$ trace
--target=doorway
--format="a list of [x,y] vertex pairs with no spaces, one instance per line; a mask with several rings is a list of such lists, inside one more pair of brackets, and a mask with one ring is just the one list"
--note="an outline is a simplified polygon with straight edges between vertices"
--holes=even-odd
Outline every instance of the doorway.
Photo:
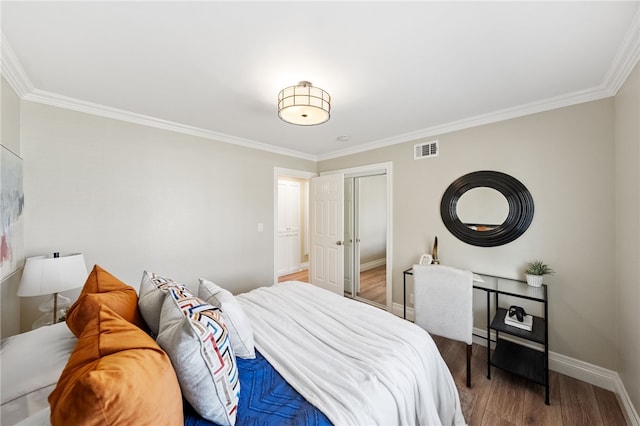
[[309,181],[317,173],[275,167],[274,173],[274,283],[284,280],[301,280],[308,271],[309,244],[308,231],[308,195]]
[[344,294],[348,297],[361,300],[382,307],[387,307],[387,279],[386,275],[387,255],[387,179],[386,170],[380,169],[345,175],[344,182]]

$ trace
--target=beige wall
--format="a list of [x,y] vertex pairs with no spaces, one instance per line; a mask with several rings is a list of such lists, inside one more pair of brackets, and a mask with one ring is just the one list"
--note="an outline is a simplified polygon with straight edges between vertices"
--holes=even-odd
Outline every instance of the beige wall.
[[616,237],[616,284],[618,295],[617,311],[618,357],[617,370],[636,409],[640,411],[640,267],[640,255],[640,65],[637,65],[615,98],[615,127]]
[[[274,229],[273,184],[274,166],[315,172],[315,162],[307,161],[196,137],[29,102],[22,102],[22,151],[25,165],[24,186],[26,201],[25,228],[25,245],[28,256],[54,252],[83,252],[89,269],[97,263],[136,288],[145,268],[171,277],[193,288],[199,277],[207,278],[237,293],[273,283]],[[36,309],[26,309],[23,303],[22,327],[30,326]],[[264,232],[257,232],[257,223],[263,223]]]
[[[393,161],[394,301],[402,303],[402,270],[416,263],[421,253],[430,252],[435,235],[439,237],[439,255],[441,262],[479,272],[524,279],[523,269],[527,261],[542,258],[558,272],[548,279],[550,299],[550,347],[553,351],[611,369],[616,370],[614,239],[614,156],[613,143],[614,106],[611,98],[446,134],[424,140],[440,139],[440,156],[432,158],[413,160],[413,147],[416,141],[340,158],[319,162],[318,171],[325,171],[387,161]],[[535,215],[529,230],[519,239],[502,247],[485,248],[468,245],[454,238],[443,225],[439,211],[441,196],[449,184],[462,175],[476,170],[498,170],[514,176],[526,185],[535,201]],[[476,326],[484,326],[483,297],[476,293]]]
[[[1,80],[1,108],[0,112],[1,120],[1,144],[19,156],[21,155],[20,146],[20,99],[3,77]],[[20,330],[19,320],[20,314],[20,302],[16,295],[18,288],[21,275],[21,271],[19,271],[0,283],[0,306],[2,306],[0,317],[1,326],[0,329],[0,337],[4,337],[18,333]]]
[[[640,317],[637,308],[640,303],[640,218],[639,75],[637,67],[616,98],[596,101],[438,136],[441,156],[414,162],[412,142],[318,163],[317,172],[388,161],[394,163],[394,301],[401,302],[402,270],[414,263],[422,252],[430,252],[434,236],[438,235],[440,259],[446,263],[486,273],[521,278],[525,261],[541,257],[558,272],[549,278],[551,350],[619,372],[635,407],[640,407],[640,374],[638,365]],[[96,262],[136,287],[144,267],[164,273],[193,286],[201,275],[239,292],[273,281],[273,167],[316,171],[316,165],[311,162],[29,102],[22,102],[2,79],[2,144],[11,143],[24,159],[26,207],[25,238],[26,256],[53,252],[83,251],[89,268]],[[449,234],[439,217],[439,204],[443,191],[454,179],[470,171],[501,170],[521,180],[533,194],[536,210],[532,226],[520,239],[499,248],[479,248],[462,243]],[[17,309],[7,307],[7,293],[13,301],[18,282],[2,283],[2,337],[17,332]],[[27,329],[38,314],[33,301],[23,303],[22,329]],[[478,325],[482,326],[482,301],[476,301]],[[264,225],[264,233],[257,233],[257,222]]]

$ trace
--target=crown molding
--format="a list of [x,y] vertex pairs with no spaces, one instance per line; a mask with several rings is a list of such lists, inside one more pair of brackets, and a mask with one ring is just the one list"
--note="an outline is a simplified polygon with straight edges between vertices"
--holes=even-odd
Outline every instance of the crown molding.
[[34,86],[30,79],[22,67],[8,42],[4,33],[0,33],[1,43],[1,62],[0,69],[2,74],[19,97],[22,98],[29,93],[34,90]]
[[23,97],[24,100],[40,103],[85,113],[161,129],[217,141],[237,145],[301,159],[316,161],[316,156],[255,141],[187,125],[127,111],[40,90],[34,89]]
[[35,88],[29,77],[22,67],[3,33],[2,36],[2,49],[1,72],[11,86],[22,99],[86,113],[209,139],[287,156],[316,162],[350,155],[385,147],[497,122],[604,98],[614,96],[626,80],[640,59],[640,10],[638,10],[613,61],[601,85],[594,88],[475,116],[379,140],[349,148],[318,155],[282,148],[260,142],[131,112],[60,95]]
[[576,92],[566,95],[546,99],[510,108],[500,110],[435,126],[357,146],[317,156],[317,161],[321,161],[359,153],[370,150],[432,137],[452,132],[520,117],[532,114],[551,110],[613,96],[611,90],[603,86]]
[[606,86],[611,92],[611,96],[615,96],[637,64],[640,60],[640,9],[638,9],[618,51],[604,80]]

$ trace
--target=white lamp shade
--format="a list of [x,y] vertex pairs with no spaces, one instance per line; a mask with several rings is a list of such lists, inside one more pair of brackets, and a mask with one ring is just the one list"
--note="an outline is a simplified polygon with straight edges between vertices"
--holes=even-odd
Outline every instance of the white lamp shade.
[[21,297],[35,296],[56,293],[77,288],[83,285],[87,278],[88,273],[84,259],[83,254],[79,253],[59,257],[47,256],[39,256],[27,258],[26,261],[17,295]]

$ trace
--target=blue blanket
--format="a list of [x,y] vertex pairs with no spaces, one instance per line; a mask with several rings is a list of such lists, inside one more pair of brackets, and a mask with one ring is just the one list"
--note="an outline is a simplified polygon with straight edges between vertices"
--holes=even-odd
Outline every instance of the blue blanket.
[[[241,389],[236,422],[236,426],[265,426],[298,425],[318,426],[331,425],[327,417],[319,410],[307,401],[292,387],[281,376],[257,350],[255,359],[245,359],[237,358]],[[216,424],[204,419],[197,414],[185,400],[184,426],[215,426]]]

